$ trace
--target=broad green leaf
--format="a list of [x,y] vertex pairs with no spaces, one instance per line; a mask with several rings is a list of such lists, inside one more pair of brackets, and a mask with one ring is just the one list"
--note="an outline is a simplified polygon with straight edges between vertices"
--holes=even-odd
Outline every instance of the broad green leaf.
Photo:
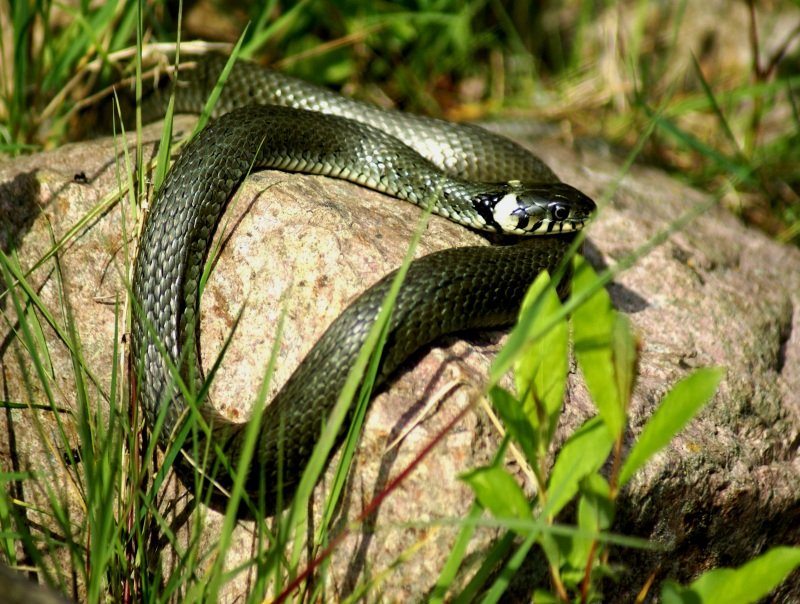
[[535,334],[534,323],[541,329],[549,327],[547,322],[542,319],[541,314],[546,302],[547,297],[539,293],[550,287],[550,278],[548,272],[544,271],[539,274],[526,295],[517,323],[502,348],[498,353],[490,369],[489,380],[489,387],[497,384],[500,380],[529,346],[532,334]]
[[687,588],[670,581],[662,585],[661,597],[663,604],[745,604],[758,601],[765,597],[784,580],[792,571],[800,566],[800,547],[775,547],[764,554],[736,569],[722,568],[709,571],[703,574]]
[[714,394],[725,370],[718,368],[704,368],[696,371],[676,384],[667,395],[644,427],[641,434],[626,459],[620,474],[619,483],[621,487],[657,452],[669,443],[672,438],[692,419]]
[[621,405],[626,415],[637,371],[638,345],[637,338],[633,335],[628,317],[624,314],[615,312],[615,320],[613,328],[611,341],[615,375]]
[[534,339],[533,334],[541,333],[562,306],[546,272],[539,275],[527,294],[522,307],[522,314],[534,312],[532,321],[520,321],[519,329],[526,329],[526,347],[515,363],[515,382],[526,415],[531,425],[538,434],[539,456],[546,452],[555,429],[563,402],[568,365],[568,327],[565,318],[555,322],[549,330]]
[[540,589],[534,590],[533,599],[533,604],[559,604],[563,601],[551,592]]
[[565,554],[569,552],[571,545],[567,537],[553,534],[545,531],[538,536],[538,542],[544,553],[550,567],[554,569],[562,569]]
[[538,435],[534,427],[530,422],[520,402],[509,392],[498,386],[493,386],[489,392],[491,400],[511,437],[520,445],[530,463],[534,463],[539,456],[538,441]]
[[[610,298],[604,288],[600,288],[573,312],[573,334],[575,355],[580,366],[587,386],[601,417],[614,437],[620,438],[625,427],[627,400],[623,398],[619,390],[614,353],[614,340],[625,341],[619,334],[619,330],[625,326],[617,327],[617,314],[612,307]],[[572,282],[573,295],[578,296],[583,291],[590,289],[598,278],[596,274],[583,258],[575,256],[575,270]],[[623,344],[616,347],[625,351],[627,345]],[[625,368],[626,375],[631,370]]]
[[547,503],[543,512],[545,517],[552,518],[577,494],[579,483],[583,478],[597,471],[606,462],[614,440],[605,423],[596,417],[589,420],[574,433],[565,443],[557,457],[550,475],[547,492]]
[[670,580],[664,580],[661,586],[661,600],[662,604],[702,604],[698,596],[674,581]]
[[488,467],[479,468],[461,476],[462,480],[469,484],[481,505],[488,510],[497,518],[532,519],[530,503],[515,479],[502,468],[495,466]]
[[592,474],[585,479],[580,487],[581,495],[578,502],[578,526],[583,534],[572,537],[572,547],[567,555],[569,566],[582,572],[586,567],[589,556],[592,551],[592,538],[586,535],[595,534],[610,528],[614,514],[614,506],[610,499],[610,488],[608,482],[598,474]]

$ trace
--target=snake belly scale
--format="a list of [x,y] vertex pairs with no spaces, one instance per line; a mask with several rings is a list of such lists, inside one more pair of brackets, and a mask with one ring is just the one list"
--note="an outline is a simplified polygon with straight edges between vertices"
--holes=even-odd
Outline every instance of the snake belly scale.
[[[138,396],[149,426],[164,418],[159,437],[165,445],[190,414],[171,367],[178,367],[182,379],[191,386],[201,375],[196,352],[200,279],[212,237],[229,198],[251,169],[268,168],[314,173],[343,178],[422,206],[433,200],[435,212],[471,228],[520,235],[518,245],[450,248],[413,261],[393,310],[376,386],[381,386],[410,354],[442,335],[463,330],[506,326],[514,321],[527,288],[542,270],[554,271],[571,244],[572,236],[593,215],[594,203],[576,189],[560,182],[541,160],[509,140],[478,128],[379,109],[248,63],[238,63],[231,72],[217,108],[220,114],[185,147],[157,194],[143,229],[131,284],[136,305],[132,328],[132,352],[138,380]],[[334,321],[262,414],[256,451],[246,474],[246,490],[253,496],[265,492],[267,511],[274,511],[277,484],[290,495],[310,455],[319,434],[388,291],[393,273],[367,290]],[[229,422],[204,403],[200,410],[211,426],[211,432],[191,431],[183,450],[208,451],[213,468],[217,449],[236,469],[247,424]],[[177,111],[197,111],[216,80],[225,60],[212,57],[200,63],[176,97]],[[211,472],[218,486],[228,489],[233,478],[225,471]],[[177,467],[183,478],[194,475]]]

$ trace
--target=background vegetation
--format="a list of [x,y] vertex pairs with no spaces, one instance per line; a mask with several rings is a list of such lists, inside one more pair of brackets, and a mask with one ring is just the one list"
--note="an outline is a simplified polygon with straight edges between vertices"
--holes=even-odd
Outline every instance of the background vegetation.
[[[157,43],[173,43],[181,23],[181,40],[218,41],[230,48],[243,33],[242,55],[381,104],[456,119],[490,119],[499,115],[538,124],[542,134],[625,157],[644,139],[637,161],[659,165],[696,186],[714,192],[744,219],[783,241],[800,242],[800,113],[797,102],[800,12],[796,3],[714,2],[651,3],[646,1],[537,3],[494,0],[425,0],[371,4],[355,0],[246,3],[200,2],[180,6],[172,2],[60,3],[18,0],[0,5],[0,152],[11,157],[60,145],[81,131],[82,112],[111,82],[135,79],[137,44],[153,62],[159,60]],[[89,601],[159,601],[181,592],[190,600],[211,601],[228,577],[219,564],[201,579],[195,551],[187,551],[185,575],[168,577],[152,576],[143,557],[150,531],[166,530],[153,499],[138,492],[140,476],[124,452],[136,449],[135,430],[124,413],[100,418],[85,388],[79,388],[81,447],[68,463],[81,471],[89,523],[76,533],[68,512],[54,501],[53,521],[64,528],[59,536],[20,531],[14,498],[0,498],[4,560],[17,564],[17,543],[24,543],[27,564],[53,568],[46,558],[66,546],[76,569],[44,574],[47,581],[76,596],[77,585]],[[663,444],[659,438],[646,443],[624,461],[618,447],[627,393],[616,392],[615,404],[599,411],[600,420],[586,426],[573,439],[594,438],[601,451],[586,460],[580,490],[574,474],[545,473],[542,457],[550,442],[557,405],[521,418],[508,408],[504,418],[533,466],[539,469],[540,501],[491,498],[501,485],[514,492],[500,468],[482,468],[468,478],[479,500],[509,532],[478,577],[457,596],[465,602],[484,590],[488,601],[501,597],[508,577],[503,574],[491,584],[489,576],[517,538],[542,548],[550,565],[552,592],[537,594],[542,600],[598,599],[597,580],[609,571],[603,556],[615,537],[607,535],[618,485]],[[783,574],[764,575],[764,567],[785,571],[797,565],[797,550],[780,550],[738,575],[753,597],[767,593]],[[624,363],[605,369],[605,382],[627,383],[633,370],[635,351],[625,325],[606,308],[609,347],[625,351]],[[664,585],[664,601],[720,601],[719,582],[730,584],[731,575],[713,575],[693,586]],[[679,391],[664,403],[680,410],[653,419],[664,435],[678,431],[706,399]],[[584,533],[557,532],[552,516],[573,496],[578,497]],[[719,375],[712,371],[695,376],[695,390],[712,392]],[[439,583],[444,594],[460,561],[456,550]],[[25,279],[5,256],[1,264],[7,284]],[[34,321],[20,332],[34,351],[38,337]],[[285,560],[257,560],[266,570],[258,586]],[[603,477],[598,470],[610,455],[618,474]],[[492,399],[501,410],[510,395],[494,389]],[[566,313],[552,301],[553,325]],[[86,378],[78,358],[74,375],[79,384]],[[110,409],[126,409],[113,391]],[[10,296],[20,313],[29,300]],[[6,482],[31,478],[3,473]],[[558,505],[547,499],[565,488]],[[550,363],[521,356],[520,363]],[[64,341],[78,341],[74,333],[64,333]],[[464,536],[475,525],[465,520]],[[513,556],[504,569],[513,574]],[[591,278],[586,291],[599,287]],[[302,577],[295,566],[288,574]]]
[[[184,5],[183,40],[203,39],[233,44],[244,31],[243,54],[321,83],[385,104],[455,119],[487,118],[499,114],[546,120],[559,135],[581,144],[601,146],[612,153],[633,147],[641,130],[655,126],[639,159],[661,166],[701,188],[726,191],[725,201],[735,212],[784,241],[798,240],[798,175],[800,114],[797,101],[799,12],[795,2],[726,1],[662,3],[569,1],[532,3],[519,0],[408,0],[401,2],[362,3],[357,0],[225,3],[208,0]],[[136,2],[70,3],[19,0],[3,5],[0,74],[0,151],[12,155],[61,144],[75,126],[76,106],[105,85],[133,71],[130,51],[136,40],[138,9]],[[143,42],[175,42],[179,3],[152,1],[141,6]]]

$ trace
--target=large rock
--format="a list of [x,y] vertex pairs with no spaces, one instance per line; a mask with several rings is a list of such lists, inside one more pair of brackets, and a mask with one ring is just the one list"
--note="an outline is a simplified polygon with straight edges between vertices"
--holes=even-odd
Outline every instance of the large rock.
[[[684,581],[714,565],[737,565],[774,544],[800,542],[798,435],[800,431],[800,327],[795,309],[800,306],[800,254],[740,225],[729,213],[714,207],[622,274],[609,289],[618,309],[629,314],[642,342],[640,375],[631,411],[631,437],[635,436],[667,389],[696,366],[719,365],[728,369],[721,388],[706,410],[632,482],[622,498],[617,531],[658,539],[667,553],[617,552],[614,558],[632,566],[619,585],[606,591],[627,599],[653,570]],[[418,209],[350,184],[319,177],[263,172],[249,178],[225,218],[221,252],[202,302],[203,357],[206,368],[214,362],[242,307],[245,311],[212,391],[212,398],[230,417],[245,418],[273,345],[274,325],[285,308],[286,320],[272,392],[282,383],[332,318],[359,292],[400,263],[419,216]],[[403,523],[459,517],[468,510],[472,497],[456,476],[490,459],[499,436],[480,403],[480,385],[503,334],[492,333],[447,340],[416,359],[372,405],[336,527],[343,527],[467,405],[475,405],[378,511],[334,549],[325,596],[335,601],[386,570],[406,551],[415,550],[375,585],[386,600],[423,599],[436,579],[458,529],[448,526],[407,528]],[[18,252],[23,268],[30,268],[53,247],[50,228],[58,241],[118,185],[114,162],[118,147],[106,138],[8,162],[0,170],[0,246]],[[33,272],[29,282],[62,325],[61,296],[68,301],[80,335],[84,358],[105,392],[110,386],[116,300],[126,300],[125,279],[134,224],[118,203],[101,211],[73,234],[57,254],[63,282],[59,285],[51,259]],[[596,266],[615,263],[706,197],[653,170],[635,168],[618,182],[617,165],[592,155],[581,157],[553,143],[537,145],[537,151],[563,179],[597,199],[614,190],[591,231],[587,255]],[[18,410],[4,413],[0,435],[4,469],[36,468],[58,489],[70,510],[80,517],[79,495],[37,431],[55,437],[52,414]],[[6,318],[0,332],[0,383],[6,400],[42,402],[45,398],[31,368],[29,353],[14,335],[17,318],[7,295],[0,301]],[[165,489],[163,506],[184,544],[202,526],[201,551],[214,547],[222,517],[188,498],[182,486],[173,480]],[[45,327],[58,405],[76,411],[72,365],[64,344]],[[481,238],[434,216],[417,254],[448,246],[481,243]],[[579,378],[573,375],[560,430],[562,437],[594,412]],[[237,526],[226,562],[233,569],[264,546],[254,540],[254,523],[245,520]],[[252,584],[253,575],[243,572],[225,586],[224,600],[233,600]],[[50,505],[31,482],[13,485],[16,493],[36,507]],[[154,544],[151,559],[167,573],[175,571],[176,557]],[[478,530],[470,548],[479,555],[492,542],[493,530]],[[783,599],[800,598],[800,581],[795,577],[781,591]],[[74,415],[64,417],[71,448],[78,444]],[[106,400],[92,391],[92,399],[104,414]],[[48,518],[31,512],[25,518],[45,524]],[[190,510],[205,517],[201,524],[188,520]],[[145,139],[156,140],[159,130],[150,128]]]

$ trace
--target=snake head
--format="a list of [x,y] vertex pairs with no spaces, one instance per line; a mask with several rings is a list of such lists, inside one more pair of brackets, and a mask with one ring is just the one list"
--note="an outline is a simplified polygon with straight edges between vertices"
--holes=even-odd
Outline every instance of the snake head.
[[570,232],[580,230],[591,217],[596,209],[595,202],[576,188],[560,182],[556,183],[527,184],[519,181],[509,181],[506,194],[499,199],[492,209],[492,217],[502,232],[526,235],[534,235]]

